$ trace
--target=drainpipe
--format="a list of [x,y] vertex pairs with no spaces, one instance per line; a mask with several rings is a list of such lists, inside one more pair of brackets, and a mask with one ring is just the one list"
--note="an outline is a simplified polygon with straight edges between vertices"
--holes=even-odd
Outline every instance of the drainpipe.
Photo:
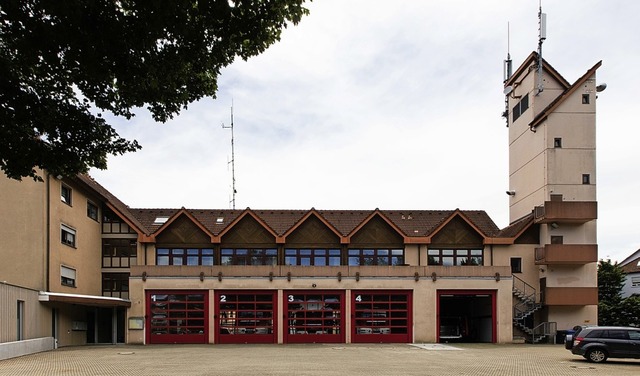
[[491,258],[490,256],[491,265],[489,266],[494,266],[494,259],[493,261],[494,255],[493,248],[493,244],[490,244],[490,248]]
[[50,292],[50,255],[51,251],[50,238],[51,238],[50,231],[51,231],[50,227],[51,223],[50,216],[51,209],[50,192],[50,173],[47,173],[46,180],[46,239],[46,252],[45,259],[46,257],[45,274],[45,291]]

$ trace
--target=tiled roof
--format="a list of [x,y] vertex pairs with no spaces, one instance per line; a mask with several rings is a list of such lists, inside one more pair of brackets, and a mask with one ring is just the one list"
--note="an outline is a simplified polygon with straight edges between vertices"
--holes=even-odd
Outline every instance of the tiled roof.
[[592,76],[601,65],[603,61],[599,61],[572,85],[563,91],[564,92],[557,97],[544,109],[539,113],[534,118],[529,125],[532,129],[539,125],[547,116],[551,113],[574,92],[590,77]]
[[[526,70],[528,70],[532,64],[537,66],[539,56],[537,52],[533,51],[523,62],[505,83],[504,82],[505,87],[514,84]],[[553,76],[560,84],[566,88],[570,87],[570,83],[552,66],[543,58],[542,61],[544,70]]]
[[[467,218],[484,236],[492,237],[498,234],[500,230],[485,211],[446,210],[312,210],[251,209],[245,210],[215,209],[184,209],[212,234],[217,236],[241,216],[250,213],[259,219],[277,235],[281,236],[297,225],[310,213],[318,216],[330,225],[343,236],[351,235],[356,228],[373,215],[377,213],[394,225],[407,237],[423,237],[431,235],[435,229],[457,212],[462,216]],[[158,217],[172,217],[182,209],[143,209],[138,208],[129,210],[138,220],[152,234],[159,230],[163,224],[155,222]]]
[[146,234],[149,234],[149,229],[134,216],[132,214],[128,206],[121,201],[98,183],[90,176],[87,174],[79,174],[75,176],[77,181],[84,184],[100,196],[122,215],[135,227],[140,231]]
[[517,236],[530,225],[533,221],[533,213],[531,213],[515,221],[505,228],[499,231],[496,237],[505,238],[513,238]]
[[[248,208],[243,210],[227,209],[145,208],[130,208],[94,180],[89,175],[81,174],[76,178],[101,196],[129,222],[145,235],[155,235],[166,222],[181,212],[190,216],[212,235],[218,236],[243,216],[251,215],[278,236],[283,236],[310,216],[317,216],[342,236],[346,237],[354,234],[358,228],[370,219],[379,216],[388,222],[407,238],[422,238],[432,236],[439,227],[455,216],[460,216],[485,237],[512,237],[520,231],[518,226],[526,226],[528,222],[517,222],[503,230],[499,229],[485,211],[479,210],[369,210],[319,210],[312,208],[308,210],[273,209],[252,209]],[[163,217],[165,221],[156,221]]]
[[625,273],[640,273],[640,248],[624,260],[619,264],[622,269]]

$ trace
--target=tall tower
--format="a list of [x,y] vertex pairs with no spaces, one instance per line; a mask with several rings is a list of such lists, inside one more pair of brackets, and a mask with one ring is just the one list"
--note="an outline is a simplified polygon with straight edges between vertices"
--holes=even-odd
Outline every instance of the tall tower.
[[597,212],[596,191],[596,93],[603,88],[596,85],[596,71],[602,62],[596,64],[572,84],[566,80],[540,56],[541,47],[538,52],[532,52],[514,73],[505,79],[504,87],[507,124],[509,132],[509,187],[510,223],[529,215],[533,217],[534,226],[539,226],[540,244],[531,251],[535,253],[535,262],[539,269],[539,298],[544,307],[541,321],[558,322],[558,329],[582,323],[596,324],[597,320],[597,248],[596,225]]

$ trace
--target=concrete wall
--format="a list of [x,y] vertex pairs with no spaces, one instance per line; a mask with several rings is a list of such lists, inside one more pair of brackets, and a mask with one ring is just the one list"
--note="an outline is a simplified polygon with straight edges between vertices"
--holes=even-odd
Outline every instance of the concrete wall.
[[0,262],[0,280],[19,286],[39,290],[45,288],[46,265],[46,199],[47,195],[46,182],[36,182],[31,179],[24,179],[20,181],[8,179],[2,174],[0,178],[0,214],[0,253],[4,260],[11,260],[11,262]]
[[41,338],[12,342],[0,343],[0,360],[8,359],[40,352],[53,350],[55,347],[55,341],[53,337],[45,337]]
[[0,282],[0,343],[18,341],[18,328],[17,311],[18,301],[22,302],[24,310],[23,313],[24,321],[22,325],[22,339],[33,339],[52,335],[51,330],[51,310],[38,301],[38,291],[19,287]]
[[[100,201],[94,199],[71,181],[52,179],[51,184],[51,219],[50,235],[51,243],[50,266],[50,291],[76,294],[97,295],[102,295],[101,260],[102,247],[100,222],[87,216],[87,202],[90,201],[99,206]],[[76,286],[72,287],[61,285],[60,270],[61,265],[76,270]],[[72,247],[61,242],[61,224],[73,228],[76,232],[76,246]],[[62,184],[72,188],[72,201],[71,206],[59,200]]]

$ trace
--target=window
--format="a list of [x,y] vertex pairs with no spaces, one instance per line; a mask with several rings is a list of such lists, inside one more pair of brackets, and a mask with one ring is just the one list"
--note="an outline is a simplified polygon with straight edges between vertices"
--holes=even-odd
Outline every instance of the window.
[[214,250],[211,248],[190,248],[186,249],[182,248],[158,248],[156,251],[156,265],[186,265],[190,266],[205,265],[214,265]]
[[75,247],[76,243],[76,231],[73,229],[65,225],[61,225],[61,242],[66,245],[73,247]]
[[76,270],[68,267],[62,266],[61,267],[61,284],[65,286],[74,287],[76,287]]
[[136,234],[136,232],[126,223],[117,215],[111,210],[107,207],[103,206],[102,210],[102,234]]
[[563,241],[563,236],[552,236],[550,237],[551,241],[551,244],[564,244]]
[[375,265],[386,266],[388,265],[395,266],[404,264],[404,249],[348,249],[348,265],[353,266],[364,266]]
[[72,204],[72,189],[65,185],[61,185],[61,201],[71,206]]
[[563,200],[563,195],[561,194],[550,194],[550,201],[555,202],[562,202]]
[[24,316],[25,302],[18,299],[17,304],[17,340],[20,341],[25,339],[24,336]]
[[163,224],[167,222],[169,218],[168,216],[158,216],[160,217],[156,217],[153,223],[155,225]]
[[285,249],[285,265],[317,266],[337,266],[341,265],[341,253],[340,249]]
[[590,96],[587,92],[587,94],[582,94],[582,104],[589,104],[590,102]]
[[109,297],[115,297],[125,299],[129,299],[129,273],[102,273],[102,295]]
[[510,259],[511,268],[511,272],[514,273],[522,273],[522,259],[518,257],[514,257]]
[[265,249],[239,249],[223,248],[221,251],[221,265],[277,265],[277,249],[273,248]]
[[640,277],[631,276],[631,287],[640,287]]
[[98,221],[98,206],[93,203],[89,201],[87,201],[87,216],[92,219],[96,221]]
[[479,266],[483,265],[483,253],[482,249],[428,249],[428,265],[457,266]]
[[528,94],[526,94],[513,108],[512,114],[513,118],[512,122],[515,122],[520,116],[522,114],[529,108],[529,101]]
[[590,184],[590,175],[588,174],[583,174],[582,177],[582,184]]
[[127,268],[133,265],[137,265],[137,244],[136,239],[102,239],[102,267],[111,268]]
[[554,138],[554,148],[562,148],[562,138]]

